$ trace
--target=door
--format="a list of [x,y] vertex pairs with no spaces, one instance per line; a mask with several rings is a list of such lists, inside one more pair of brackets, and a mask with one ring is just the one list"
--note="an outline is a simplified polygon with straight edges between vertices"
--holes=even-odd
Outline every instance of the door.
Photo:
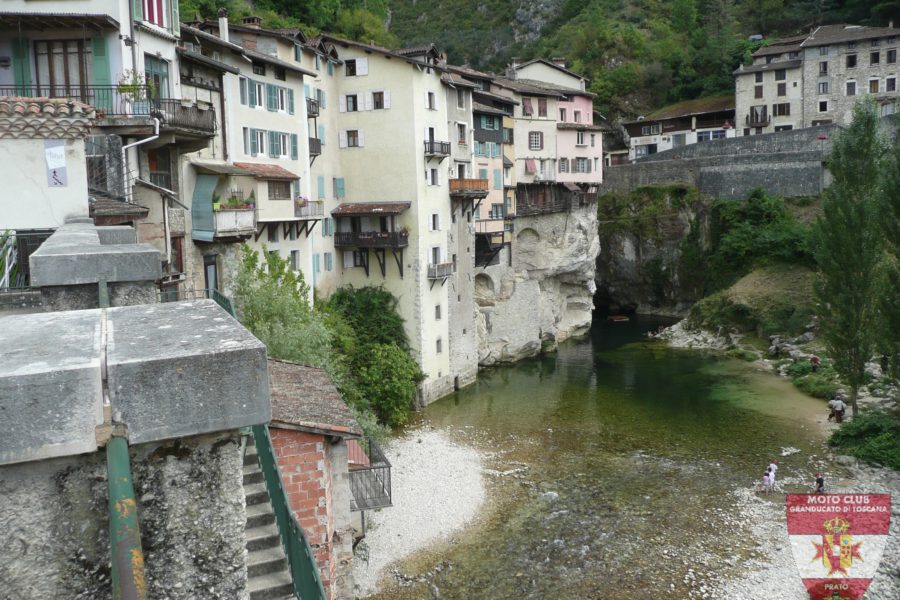
[[218,290],[217,255],[208,255],[204,257],[204,265],[205,283],[207,290]]
[[151,86],[151,94],[154,99],[161,99],[168,98],[169,92],[169,69],[168,62],[145,53],[145,80],[148,86]]
[[466,165],[461,163],[459,164],[458,165],[458,178],[461,179],[465,179],[466,173]]
[[87,87],[91,80],[91,71],[92,63],[90,59],[91,49],[83,40],[48,40],[34,42],[36,82],[41,88],[39,95],[54,97],[71,97],[87,103],[94,101],[88,95]]

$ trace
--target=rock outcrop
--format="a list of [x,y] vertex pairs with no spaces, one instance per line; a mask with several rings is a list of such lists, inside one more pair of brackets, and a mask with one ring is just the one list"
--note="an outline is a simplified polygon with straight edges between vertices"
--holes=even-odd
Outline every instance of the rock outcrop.
[[595,260],[600,250],[595,204],[588,204],[569,211],[516,218],[512,243],[501,252],[499,264],[476,270],[475,291],[478,306],[479,364],[483,366],[513,362],[554,348],[563,340],[587,333],[591,325],[593,307]]

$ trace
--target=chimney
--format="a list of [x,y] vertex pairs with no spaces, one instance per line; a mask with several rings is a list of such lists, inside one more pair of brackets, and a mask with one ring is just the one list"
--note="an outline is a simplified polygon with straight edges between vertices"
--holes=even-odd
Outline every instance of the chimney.
[[242,24],[247,27],[255,29],[259,29],[261,26],[261,18],[258,16],[248,16],[243,18],[242,19]]
[[551,59],[552,63],[559,67],[564,68],[566,68],[566,61],[565,57],[555,57]]
[[229,40],[229,33],[228,12],[226,8],[220,8],[218,11],[218,24],[219,36],[223,41],[228,42]]

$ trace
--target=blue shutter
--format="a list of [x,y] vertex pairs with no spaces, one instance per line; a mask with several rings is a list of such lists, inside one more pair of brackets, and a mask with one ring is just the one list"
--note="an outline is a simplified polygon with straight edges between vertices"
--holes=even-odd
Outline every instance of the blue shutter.
[[246,78],[240,77],[239,80],[239,84],[240,104],[247,105],[248,96],[247,83]]
[[337,189],[336,193],[338,198],[345,198],[345,182],[344,178],[336,178]]
[[287,90],[288,114],[294,114],[294,93],[293,89],[288,88]]
[[213,194],[219,180],[219,176],[198,174],[196,180],[191,204],[192,226],[192,239],[211,242],[214,237],[214,219],[212,203]]
[[274,112],[277,111],[277,89],[275,85],[269,84],[265,84],[266,96],[266,104],[267,110]]
[[311,97],[311,88],[309,84],[304,84],[304,89],[306,99]]
[[319,125],[318,128],[318,138],[321,144],[321,145],[325,145],[325,129],[324,125]]
[[273,131],[267,131],[268,156],[271,158],[276,158],[279,156],[276,149],[277,141],[277,132]]
[[300,196],[300,181],[298,180],[293,180],[291,184],[292,196],[292,198],[296,198]]
[[258,143],[257,130],[253,128],[249,129],[250,143],[250,156],[257,156],[260,152],[260,148],[258,147]]
[[494,185],[494,189],[502,189],[501,171],[498,169],[493,169]]
[[325,178],[322,174],[317,177],[317,189],[318,193],[317,198],[321,199],[325,199]]
[[321,110],[326,108],[326,94],[325,90],[319,90],[321,94],[320,106]]
[[320,253],[319,255],[318,253],[314,255],[314,271],[315,273],[319,273],[321,269],[320,260]]
[[250,106],[257,106],[259,103],[257,97],[257,86],[255,81],[251,80],[247,80],[248,93],[249,101]]
[[327,251],[324,256],[325,256],[325,270],[330,272],[333,268],[333,254]]
[[333,76],[334,71],[333,68],[333,63],[329,61],[327,65],[327,72],[329,76]]
[[297,134],[290,134],[290,143],[291,147],[290,151],[291,159],[293,160],[297,160],[299,155],[298,150],[298,138]]

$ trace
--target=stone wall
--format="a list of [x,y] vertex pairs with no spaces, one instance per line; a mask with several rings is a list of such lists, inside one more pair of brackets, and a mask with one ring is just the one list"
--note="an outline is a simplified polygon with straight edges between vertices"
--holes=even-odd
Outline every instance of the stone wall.
[[350,518],[350,493],[346,443],[342,441],[333,444],[323,435],[276,427],[271,427],[270,432],[276,457],[289,503],[313,550],[325,591],[332,599],[349,598],[353,588],[352,571],[352,547],[353,533]]
[[596,204],[588,204],[568,211],[516,218],[512,244],[501,252],[499,264],[475,270],[475,297],[478,305],[479,363],[484,366],[515,361],[554,348],[562,340],[588,332],[591,324],[593,306],[595,259],[600,250],[597,229]]
[[[246,518],[242,487],[242,460],[237,432],[131,447],[131,458],[145,560],[148,598],[199,599],[248,599],[244,531]],[[7,600],[41,600],[53,598],[102,600],[111,598],[106,469],[105,452],[87,454],[0,467],[0,531],[4,531],[4,542],[0,547],[0,598]]]

